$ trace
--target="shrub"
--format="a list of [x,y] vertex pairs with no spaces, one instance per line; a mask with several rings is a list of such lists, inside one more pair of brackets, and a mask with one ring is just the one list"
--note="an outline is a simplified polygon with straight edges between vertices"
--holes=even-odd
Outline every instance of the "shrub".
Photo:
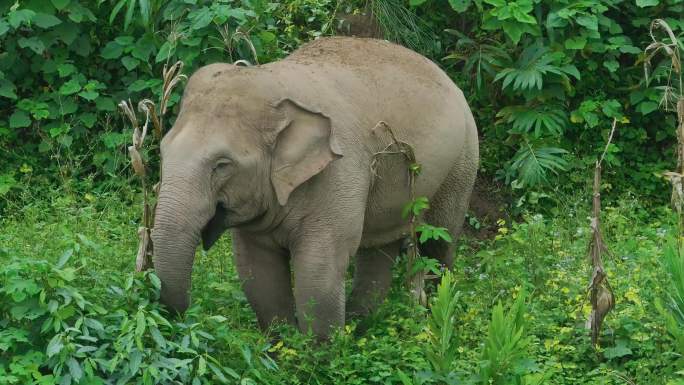
[[[96,296],[74,285],[85,265],[66,266],[70,253],[66,253],[56,265],[43,261],[13,261],[0,272],[0,382],[10,384],[100,384],[107,383],[126,384],[130,383],[151,384],[178,382],[188,384],[230,383],[242,378],[235,370],[225,364],[221,356],[216,355],[215,344],[226,345],[230,337],[221,325],[226,319],[220,316],[199,317],[187,316],[183,319],[170,320],[157,302],[159,296],[160,280],[152,273],[147,272],[128,276],[124,282],[99,282],[108,287],[106,294]],[[251,355],[248,347],[242,346],[242,352]]]

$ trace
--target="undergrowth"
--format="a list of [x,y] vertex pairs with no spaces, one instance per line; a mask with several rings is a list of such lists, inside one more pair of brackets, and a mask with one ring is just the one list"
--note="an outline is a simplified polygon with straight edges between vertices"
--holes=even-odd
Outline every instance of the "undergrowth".
[[137,220],[136,209],[115,195],[93,195],[87,198],[70,194],[53,194],[53,200],[34,200],[0,219],[0,263],[0,382],[9,384],[104,383],[203,383],[364,384],[514,384],[675,384],[682,380],[677,341],[668,331],[668,317],[656,309],[656,299],[673,295],[660,261],[663,245],[675,239],[676,221],[669,210],[644,211],[638,201],[627,196],[605,210],[604,227],[612,253],[605,262],[616,296],[616,308],[606,319],[599,351],[594,353],[585,323],[590,307],[585,287],[587,276],[588,202],[566,203],[555,217],[530,214],[517,223],[500,223],[497,238],[489,241],[460,240],[454,271],[436,288],[429,290],[430,302],[427,308],[415,307],[398,278],[388,300],[369,319],[348,322],[328,343],[315,347],[314,339],[282,324],[267,333],[260,332],[239,283],[230,256],[230,240],[225,236],[210,253],[198,252],[193,281],[193,306],[184,317],[170,317],[156,302],[159,284],[153,274],[134,274],[135,240],[129,236]]

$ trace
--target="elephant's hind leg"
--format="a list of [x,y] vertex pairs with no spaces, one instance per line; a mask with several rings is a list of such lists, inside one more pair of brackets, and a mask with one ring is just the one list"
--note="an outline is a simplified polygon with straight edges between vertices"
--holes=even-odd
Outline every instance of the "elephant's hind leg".
[[[454,242],[460,235],[468,206],[477,171],[477,155],[471,160],[465,155],[461,161],[455,164],[447,177],[430,201],[430,207],[425,215],[426,222],[434,226],[444,227],[448,230]],[[453,263],[454,243],[449,243],[442,241],[429,240],[420,246],[421,252],[424,256],[435,258],[451,269]]]
[[282,321],[295,324],[295,304],[291,285],[289,260],[287,252],[261,244],[248,236],[244,236],[236,229],[233,233],[233,243],[235,254],[235,261],[239,277],[242,281],[245,294],[256,314],[260,327],[265,330],[275,321]]
[[381,247],[361,249],[357,252],[356,259],[352,290],[350,295],[347,307],[347,313],[349,317],[359,317],[367,315],[380,305],[385,298],[391,286],[392,274],[391,270],[395,259],[399,253],[401,241],[396,241]]

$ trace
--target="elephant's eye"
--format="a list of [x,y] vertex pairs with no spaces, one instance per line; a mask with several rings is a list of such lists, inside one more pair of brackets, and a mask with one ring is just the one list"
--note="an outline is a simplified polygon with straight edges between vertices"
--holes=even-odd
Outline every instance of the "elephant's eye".
[[215,171],[219,171],[226,170],[229,166],[233,164],[233,162],[229,159],[225,158],[221,158],[215,162],[213,169]]

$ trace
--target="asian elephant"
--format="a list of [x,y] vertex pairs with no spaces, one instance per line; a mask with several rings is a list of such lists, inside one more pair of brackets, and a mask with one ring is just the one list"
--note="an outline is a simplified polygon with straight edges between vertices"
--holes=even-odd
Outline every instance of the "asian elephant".
[[[195,251],[201,239],[206,250],[230,227],[235,261],[247,297],[263,329],[277,319],[293,323],[325,340],[333,326],[343,326],[346,313],[365,314],[383,299],[390,285],[392,263],[410,229],[401,212],[410,198],[407,152],[411,149],[423,170],[414,181],[415,195],[429,198],[430,206],[425,215],[426,222],[447,228],[455,238],[460,232],[478,167],[478,139],[476,125],[463,93],[437,65],[415,52],[383,40],[350,38],[321,38],[301,47],[286,58],[269,64],[249,67],[215,63],[196,70],[186,85],[177,120],[162,142],[162,177],[153,235],[155,270],[162,282],[161,302],[180,313],[190,305],[191,274]],[[423,252],[450,266],[453,251],[448,244],[432,243]],[[355,271],[349,303],[345,302],[345,276],[351,257],[355,257]]]

